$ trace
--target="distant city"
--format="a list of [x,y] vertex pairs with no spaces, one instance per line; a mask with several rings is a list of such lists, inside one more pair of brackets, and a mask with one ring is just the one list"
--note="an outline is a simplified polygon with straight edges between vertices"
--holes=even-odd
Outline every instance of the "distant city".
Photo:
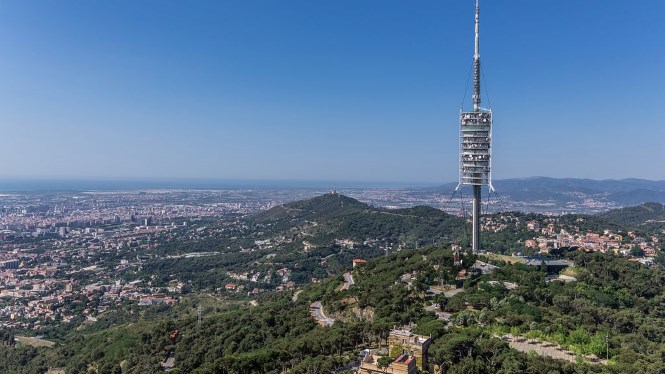
[[[177,203],[182,202],[200,203],[241,204],[246,212],[259,210],[279,204],[319,195],[334,189],[346,195],[377,207],[398,208],[427,205],[458,215],[469,213],[472,197],[471,188],[454,193],[456,182],[437,186],[418,183],[385,183],[297,181],[169,180],[18,180],[0,179],[0,208],[23,209],[30,210],[37,206],[46,211],[56,209],[68,200],[65,196],[76,196],[77,202],[86,201],[93,196],[127,196],[128,201],[155,201],[152,195],[159,196],[161,202]],[[498,180],[494,182],[496,193],[483,190],[483,213],[506,211],[532,212],[556,215],[574,213],[597,213],[617,208],[649,202],[665,203],[665,181],[654,181],[638,179],[608,180],[593,180],[587,179],[534,177]],[[110,211],[106,211],[103,215],[106,220]],[[113,212],[122,217],[123,211]],[[76,221],[82,217],[69,217]]]

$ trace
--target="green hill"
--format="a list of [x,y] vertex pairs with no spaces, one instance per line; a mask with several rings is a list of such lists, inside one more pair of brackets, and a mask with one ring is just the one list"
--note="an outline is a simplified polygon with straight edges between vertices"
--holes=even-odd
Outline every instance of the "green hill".
[[[140,270],[130,271],[124,275],[127,280],[140,279],[151,280],[165,286],[170,276],[184,281],[195,291],[219,288],[232,281],[228,273],[259,272],[263,274],[273,274],[278,269],[287,268],[290,272],[289,279],[297,284],[308,283],[313,278],[320,279],[347,269],[355,258],[369,259],[404,249],[406,250],[435,245],[446,246],[455,241],[462,241],[465,237],[465,220],[430,207],[423,206],[405,209],[391,210],[373,207],[346,196],[335,194],[327,194],[313,198],[281,205],[250,217],[243,221],[241,230],[214,229],[215,234],[195,243],[183,240],[169,242],[170,253],[185,253],[195,251],[220,251],[217,255],[211,256],[173,259],[157,258],[145,263]],[[273,276],[269,283],[251,283],[246,286],[272,288],[278,285],[282,277]],[[160,276],[155,280],[155,273]]]
[[257,222],[271,222],[285,220],[320,220],[344,216],[370,209],[371,207],[352,198],[339,194],[330,193],[310,199],[293,202],[274,207],[266,211],[260,213],[252,218]]
[[635,206],[612,210],[598,215],[600,217],[608,221],[624,226],[635,228],[665,228],[665,205],[663,204],[650,202]]
[[369,241],[382,241],[384,246],[402,244],[415,247],[419,245],[418,240],[424,244],[446,241],[461,240],[464,235],[465,220],[448,214],[432,207],[420,206],[412,208],[391,210],[373,207],[343,195],[335,194],[326,194],[312,199],[295,202],[275,207],[253,217],[253,222],[269,225],[274,232],[285,232],[297,228],[299,236],[313,244],[323,246],[333,244],[336,238],[361,242]]
[[[110,313],[88,328],[72,329],[58,337],[56,347],[3,347],[0,351],[0,365],[5,373],[44,373],[50,367],[64,368],[67,373],[158,373],[167,356],[175,358],[173,373],[340,373],[356,360],[361,349],[385,347],[387,334],[393,326],[415,323],[415,332],[433,338],[428,359],[447,373],[660,373],[664,368],[662,357],[665,347],[662,301],[665,294],[665,273],[662,267],[647,267],[611,256],[576,252],[569,255],[578,266],[578,281],[573,283],[550,282],[539,268],[516,264],[495,263],[500,267],[494,273],[467,279],[462,292],[449,297],[438,295],[432,300],[424,291],[443,282],[463,268],[472,272],[473,255],[463,255],[463,267],[453,265],[452,252],[447,249],[428,248],[415,251],[404,251],[372,260],[352,273],[357,283],[340,292],[341,275],[303,288],[297,300],[290,294],[266,294],[253,304],[239,302],[229,305],[210,297],[202,310],[202,320],[198,323],[196,307],[202,300],[183,302],[168,311],[155,307],[131,314],[131,322],[119,320],[116,313]],[[579,355],[578,362],[558,360],[532,353],[527,354],[508,348],[514,339],[500,337],[509,333],[534,347],[555,344]],[[331,327],[319,327],[309,315],[309,303],[321,300],[327,313],[337,320]],[[450,323],[426,309],[433,300],[452,316]],[[593,354],[602,357],[609,353],[609,364],[595,363],[581,356]],[[515,289],[498,286],[504,282],[516,283]],[[116,318],[110,325],[108,318]]]

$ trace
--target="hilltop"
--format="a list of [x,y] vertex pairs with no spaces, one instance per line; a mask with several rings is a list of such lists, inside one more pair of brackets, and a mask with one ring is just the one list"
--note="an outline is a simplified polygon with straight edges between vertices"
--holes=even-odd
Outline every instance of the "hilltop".
[[661,229],[665,228],[665,204],[650,202],[635,206],[612,210],[598,215],[600,217],[608,221],[621,225],[634,228]]
[[281,205],[251,217],[253,222],[270,226],[274,232],[282,234],[297,229],[294,235],[314,245],[332,245],[336,239],[364,243],[381,240],[383,246],[390,247],[399,243],[407,243],[417,247],[420,241],[424,244],[439,241],[449,241],[460,240],[464,232],[465,220],[428,206],[419,206],[411,208],[395,209],[376,208],[344,195],[330,193],[310,199]]
[[369,205],[362,203],[355,199],[336,193],[330,193],[309,199],[292,202],[274,207],[266,211],[259,213],[252,218],[257,222],[267,222],[285,220],[307,220],[326,219],[344,216],[372,209]]

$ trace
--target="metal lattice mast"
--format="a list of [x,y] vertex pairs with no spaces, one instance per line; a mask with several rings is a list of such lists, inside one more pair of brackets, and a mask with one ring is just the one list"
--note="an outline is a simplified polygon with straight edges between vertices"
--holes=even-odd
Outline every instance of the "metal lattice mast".
[[475,13],[475,45],[474,52],[473,75],[473,106],[474,112],[480,111],[481,95],[481,85],[480,78],[481,74],[480,69],[480,53],[479,49],[480,45],[479,36],[479,13],[480,13],[478,0],[476,0]]

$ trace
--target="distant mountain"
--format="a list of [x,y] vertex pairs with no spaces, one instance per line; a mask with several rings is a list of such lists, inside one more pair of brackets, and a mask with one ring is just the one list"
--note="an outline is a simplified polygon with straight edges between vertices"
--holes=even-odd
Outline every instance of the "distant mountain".
[[613,210],[597,215],[600,217],[608,221],[621,225],[634,228],[665,229],[665,205],[658,203],[649,202],[641,205]]
[[559,191],[575,191],[591,193],[602,192],[610,193],[631,191],[640,189],[665,191],[665,181],[653,181],[633,178],[616,180],[611,179],[603,180],[572,178],[529,177],[531,178],[522,178],[499,180],[495,181],[495,187],[499,187],[507,190],[514,190],[526,188],[537,189],[543,189]]
[[607,198],[609,201],[613,201],[625,206],[632,205],[636,205],[641,204],[645,202],[658,202],[665,203],[665,191],[652,190],[646,189],[637,189],[635,190],[620,192],[613,193],[608,195]]
[[[529,177],[522,178],[495,180],[493,184],[497,192],[506,199],[514,202],[528,204],[536,202],[549,202],[561,207],[571,204],[583,204],[591,200],[608,205],[606,209],[613,207],[635,205],[647,202],[654,202],[665,203],[665,181],[655,181],[639,179],[599,180],[572,178]],[[443,193],[452,191],[457,183],[450,183],[434,189]]]

